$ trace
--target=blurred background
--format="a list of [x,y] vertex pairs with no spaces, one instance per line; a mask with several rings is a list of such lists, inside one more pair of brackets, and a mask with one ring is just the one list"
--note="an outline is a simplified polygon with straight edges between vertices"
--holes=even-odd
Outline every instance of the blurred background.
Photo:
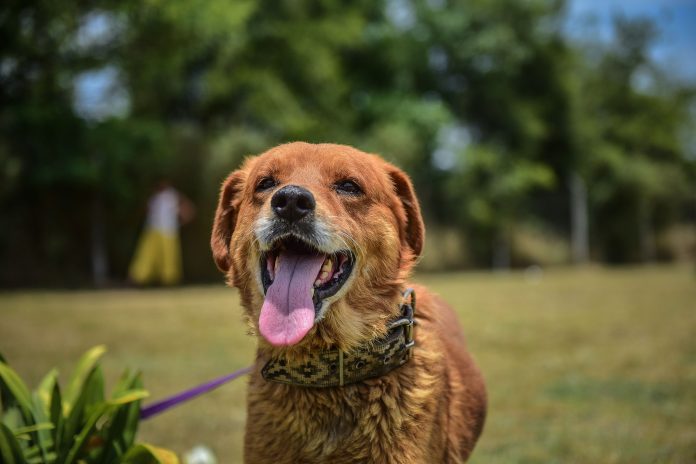
[[407,170],[414,179],[428,223],[429,242],[421,269],[497,268],[592,262],[616,264],[684,260],[695,254],[696,188],[696,7],[692,1],[497,0],[271,1],[258,0],[32,1],[7,0],[0,9],[0,286],[100,286],[123,282],[143,222],[146,201],[156,180],[166,176],[197,205],[197,219],[182,230],[184,273],[187,282],[219,280],[206,245],[220,181],[246,157],[285,141],[338,142],[378,153]]
[[[87,347],[105,343],[111,351],[103,363],[110,386],[125,366],[141,369],[154,400],[249,364],[254,357],[255,338],[247,336],[235,290],[225,289],[211,258],[209,236],[219,185],[244,158],[291,140],[344,143],[379,154],[405,169],[413,177],[427,222],[427,242],[417,278],[454,305],[489,385],[490,414],[473,463],[696,463],[696,71],[696,3],[692,0],[125,0],[4,0],[0,6],[0,289],[0,350],[32,386],[54,365],[64,373]],[[241,462],[246,383],[240,381],[144,424],[142,438],[183,453],[200,443],[210,447],[222,463]],[[197,215],[181,228],[184,286],[143,290],[122,288],[145,221],[148,198],[164,178],[195,205]]]

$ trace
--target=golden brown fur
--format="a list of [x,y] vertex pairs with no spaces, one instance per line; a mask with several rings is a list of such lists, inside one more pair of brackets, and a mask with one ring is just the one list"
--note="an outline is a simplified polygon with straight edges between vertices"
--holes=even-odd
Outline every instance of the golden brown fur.
[[[258,334],[258,318],[264,295],[258,283],[260,247],[254,231],[260,219],[272,216],[269,205],[271,193],[254,191],[260,178],[271,175],[278,180],[278,188],[292,183],[310,190],[316,199],[316,219],[331,228],[334,239],[351,249],[358,261],[344,291],[298,345],[276,348],[259,336],[256,367],[250,379],[244,460],[249,463],[455,463],[467,460],[482,430],[486,409],[485,388],[481,374],[468,353],[453,310],[423,287],[415,286],[417,296],[414,358],[383,377],[347,386],[332,388],[309,388],[266,382],[259,373],[270,357],[304,358],[309,351],[338,347],[346,352],[386,334],[386,323],[397,315],[401,292],[423,245],[424,231],[419,207],[410,180],[402,171],[378,157],[342,145],[293,143],[282,145],[246,161],[240,170],[233,172],[223,184],[211,241],[216,264],[227,273],[228,282],[239,289],[249,326]],[[354,198],[338,195],[332,185],[343,178],[356,179],[365,193]]]

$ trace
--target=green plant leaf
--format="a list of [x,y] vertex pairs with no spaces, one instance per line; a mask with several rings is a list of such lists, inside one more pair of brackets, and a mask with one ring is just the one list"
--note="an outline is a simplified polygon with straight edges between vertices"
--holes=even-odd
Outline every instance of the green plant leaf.
[[49,421],[49,417],[44,408],[43,401],[40,397],[40,393],[38,390],[33,393],[33,412],[37,425],[42,424],[48,424],[50,428],[40,427],[36,428],[36,425],[34,426],[35,430],[30,431],[35,443],[39,446],[41,454],[44,459],[48,459],[48,453],[52,451],[53,445],[52,433],[48,430],[54,427]]
[[54,428],[53,424],[49,422],[43,422],[31,426],[21,427],[13,430],[12,432],[16,435],[43,430],[50,430]]
[[[133,402],[120,406],[113,415],[106,431],[106,436],[105,445],[99,460],[99,462],[113,462],[116,457],[122,455],[133,445],[140,417],[140,405],[141,401],[138,400]],[[142,390],[142,382],[140,373],[131,374],[127,370],[122,376],[117,386],[114,391],[113,397],[116,398],[131,389],[136,390]]]
[[52,390],[50,408],[50,418],[51,422],[54,426],[53,433],[52,432],[53,438],[54,448],[59,455],[60,453],[63,435],[64,421],[60,388],[58,382],[55,382]]
[[80,433],[76,437],[71,447],[63,464],[71,464],[76,461],[80,453],[90,437],[92,436],[97,423],[112,407],[112,406],[106,404],[102,404],[94,408],[87,420],[82,426]]
[[43,408],[45,416],[49,416],[49,412],[51,395],[53,387],[57,381],[58,370],[54,368],[41,380],[38,387],[35,391],[41,401],[41,404]]
[[135,401],[139,401],[150,396],[149,392],[146,390],[139,389],[137,390],[132,390],[124,392],[119,396],[107,401],[108,404],[113,405],[124,405]]
[[28,464],[51,464],[55,462],[57,457],[56,453],[50,452],[45,458],[40,456],[28,459]]
[[[29,391],[18,375],[4,363],[0,364],[0,385],[4,397],[0,414],[0,464],[114,464],[126,462],[174,464],[179,462],[175,453],[149,445],[133,445],[140,417],[140,403],[149,393],[145,390],[139,373],[124,372],[113,391],[110,399],[105,399],[104,388],[104,377],[98,359],[104,351],[103,347],[96,347],[82,357],[70,382],[73,398],[71,405],[67,407],[63,400],[55,368],[47,374],[33,393]],[[125,453],[131,457],[124,461]]]
[[0,456],[3,464],[26,464],[27,462],[23,455],[21,447],[11,430],[0,422]]
[[90,416],[93,410],[105,402],[105,389],[103,372],[101,366],[95,365],[91,374],[88,376],[83,385],[81,395],[85,395],[85,415]]
[[[125,413],[125,421],[122,436],[122,441],[121,443],[124,448],[124,450],[130,448],[134,444],[138,426],[140,419],[140,410],[141,402],[139,401],[134,403],[129,404]],[[128,388],[143,389],[143,384],[141,372],[137,372],[133,377],[131,382]]]
[[11,431],[23,425],[22,416],[18,406],[14,406],[3,410],[0,416],[1,422],[4,423]]
[[113,387],[112,392],[112,398],[127,390],[131,388],[131,385],[135,377],[135,374],[132,374],[130,370],[126,369],[121,375],[115,386]]
[[63,401],[65,412],[68,414],[82,392],[83,383],[87,380],[99,359],[106,351],[105,345],[99,345],[92,348],[83,355],[78,362],[77,366],[73,372],[69,381],[68,386]]
[[[89,394],[87,387],[80,390],[73,406],[68,413],[64,422],[64,427],[61,442],[61,449],[59,453],[59,462],[65,462],[76,438],[82,429],[84,423],[85,417],[89,418],[86,407]],[[86,387],[92,384],[92,378],[99,375],[99,372],[93,368],[82,385]]]
[[171,451],[153,446],[148,444],[137,444],[128,450],[128,451],[123,458],[122,464],[179,464],[179,461],[176,455]]
[[1,388],[7,391],[9,395],[19,406],[25,421],[28,424],[35,423],[31,412],[32,408],[31,401],[31,395],[29,390],[19,376],[6,364],[0,362],[0,378],[2,382]]
[[[9,409],[12,405],[13,401],[9,392],[5,386],[1,378],[0,380],[0,411]],[[5,357],[0,352],[0,364],[10,365],[7,362]]]
[[30,460],[40,455],[41,449],[37,446],[32,446],[25,449],[24,450],[23,455],[24,453],[24,458]]

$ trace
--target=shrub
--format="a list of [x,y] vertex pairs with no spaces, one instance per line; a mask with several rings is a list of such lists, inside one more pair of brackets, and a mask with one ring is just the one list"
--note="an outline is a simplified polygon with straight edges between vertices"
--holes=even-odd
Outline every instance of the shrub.
[[103,373],[98,361],[106,350],[103,346],[97,346],[85,353],[79,361],[64,391],[59,386],[57,369],[53,369],[43,379],[36,390],[31,392],[16,372],[9,367],[4,358],[0,354],[0,462],[7,464],[120,464],[179,463],[176,455],[170,451],[145,444],[135,444],[135,437],[140,417],[140,401],[149,395],[143,388],[140,373],[124,372],[107,400],[105,394]]

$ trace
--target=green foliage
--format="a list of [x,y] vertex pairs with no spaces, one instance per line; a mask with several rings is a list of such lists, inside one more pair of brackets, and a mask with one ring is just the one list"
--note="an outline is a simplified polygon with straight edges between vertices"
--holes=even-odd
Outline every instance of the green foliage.
[[554,173],[544,164],[529,161],[512,159],[494,149],[480,146],[466,152],[461,174],[452,185],[453,195],[459,198],[467,196],[471,199],[468,203],[469,208],[463,212],[471,221],[484,227],[506,226],[505,221],[513,219],[523,203],[528,197],[528,193],[536,188],[551,188],[554,183]]
[[[573,42],[564,35],[564,0],[339,1],[317,0],[172,0],[72,2],[6,1],[0,9],[0,56],[0,209],[0,283],[14,285],[33,283],[84,284],[95,250],[105,249],[113,277],[123,278],[143,219],[141,212],[152,184],[163,175],[195,201],[200,215],[183,233],[184,261],[188,278],[205,279],[218,275],[204,248],[220,180],[244,158],[289,140],[348,143],[382,155],[411,173],[429,224],[460,231],[478,266],[489,265],[496,248],[510,246],[515,224],[530,220],[559,235],[569,235],[569,179],[581,177],[587,187],[593,257],[618,262],[651,259],[650,245],[661,232],[686,218],[696,176],[693,149],[695,85],[676,81],[652,62],[650,51],[658,32],[650,20],[617,18],[613,43]],[[83,72],[112,70],[127,101],[124,110],[95,117],[76,110],[73,97]],[[433,161],[450,127],[464,128],[469,135],[449,150],[455,161],[443,168]],[[82,38],[93,17],[101,17],[107,33],[90,41]]]
[[143,388],[140,374],[125,371],[113,390],[109,399],[104,394],[104,380],[99,360],[106,350],[103,346],[96,346],[83,355],[72,374],[63,396],[58,381],[58,372],[54,369],[44,377],[35,391],[31,392],[15,371],[14,372],[0,355],[0,454],[3,463],[18,464],[126,463],[158,463],[169,464],[178,462],[174,454],[166,450],[134,443],[140,410],[140,401],[149,395]]
[[[649,61],[648,48],[656,35],[655,26],[647,20],[630,20],[618,17],[615,26],[617,39],[583,80],[583,91],[587,98],[585,103],[588,113],[600,115],[593,123],[589,155],[584,157],[584,171],[588,181],[594,215],[596,241],[606,261],[621,262],[654,259],[654,236],[679,218],[685,204],[691,200],[696,164],[688,155],[689,147],[679,134],[694,123],[689,111],[694,99],[694,87],[676,85]],[[635,84],[635,79],[641,76],[651,82],[651,88],[645,89]]]

